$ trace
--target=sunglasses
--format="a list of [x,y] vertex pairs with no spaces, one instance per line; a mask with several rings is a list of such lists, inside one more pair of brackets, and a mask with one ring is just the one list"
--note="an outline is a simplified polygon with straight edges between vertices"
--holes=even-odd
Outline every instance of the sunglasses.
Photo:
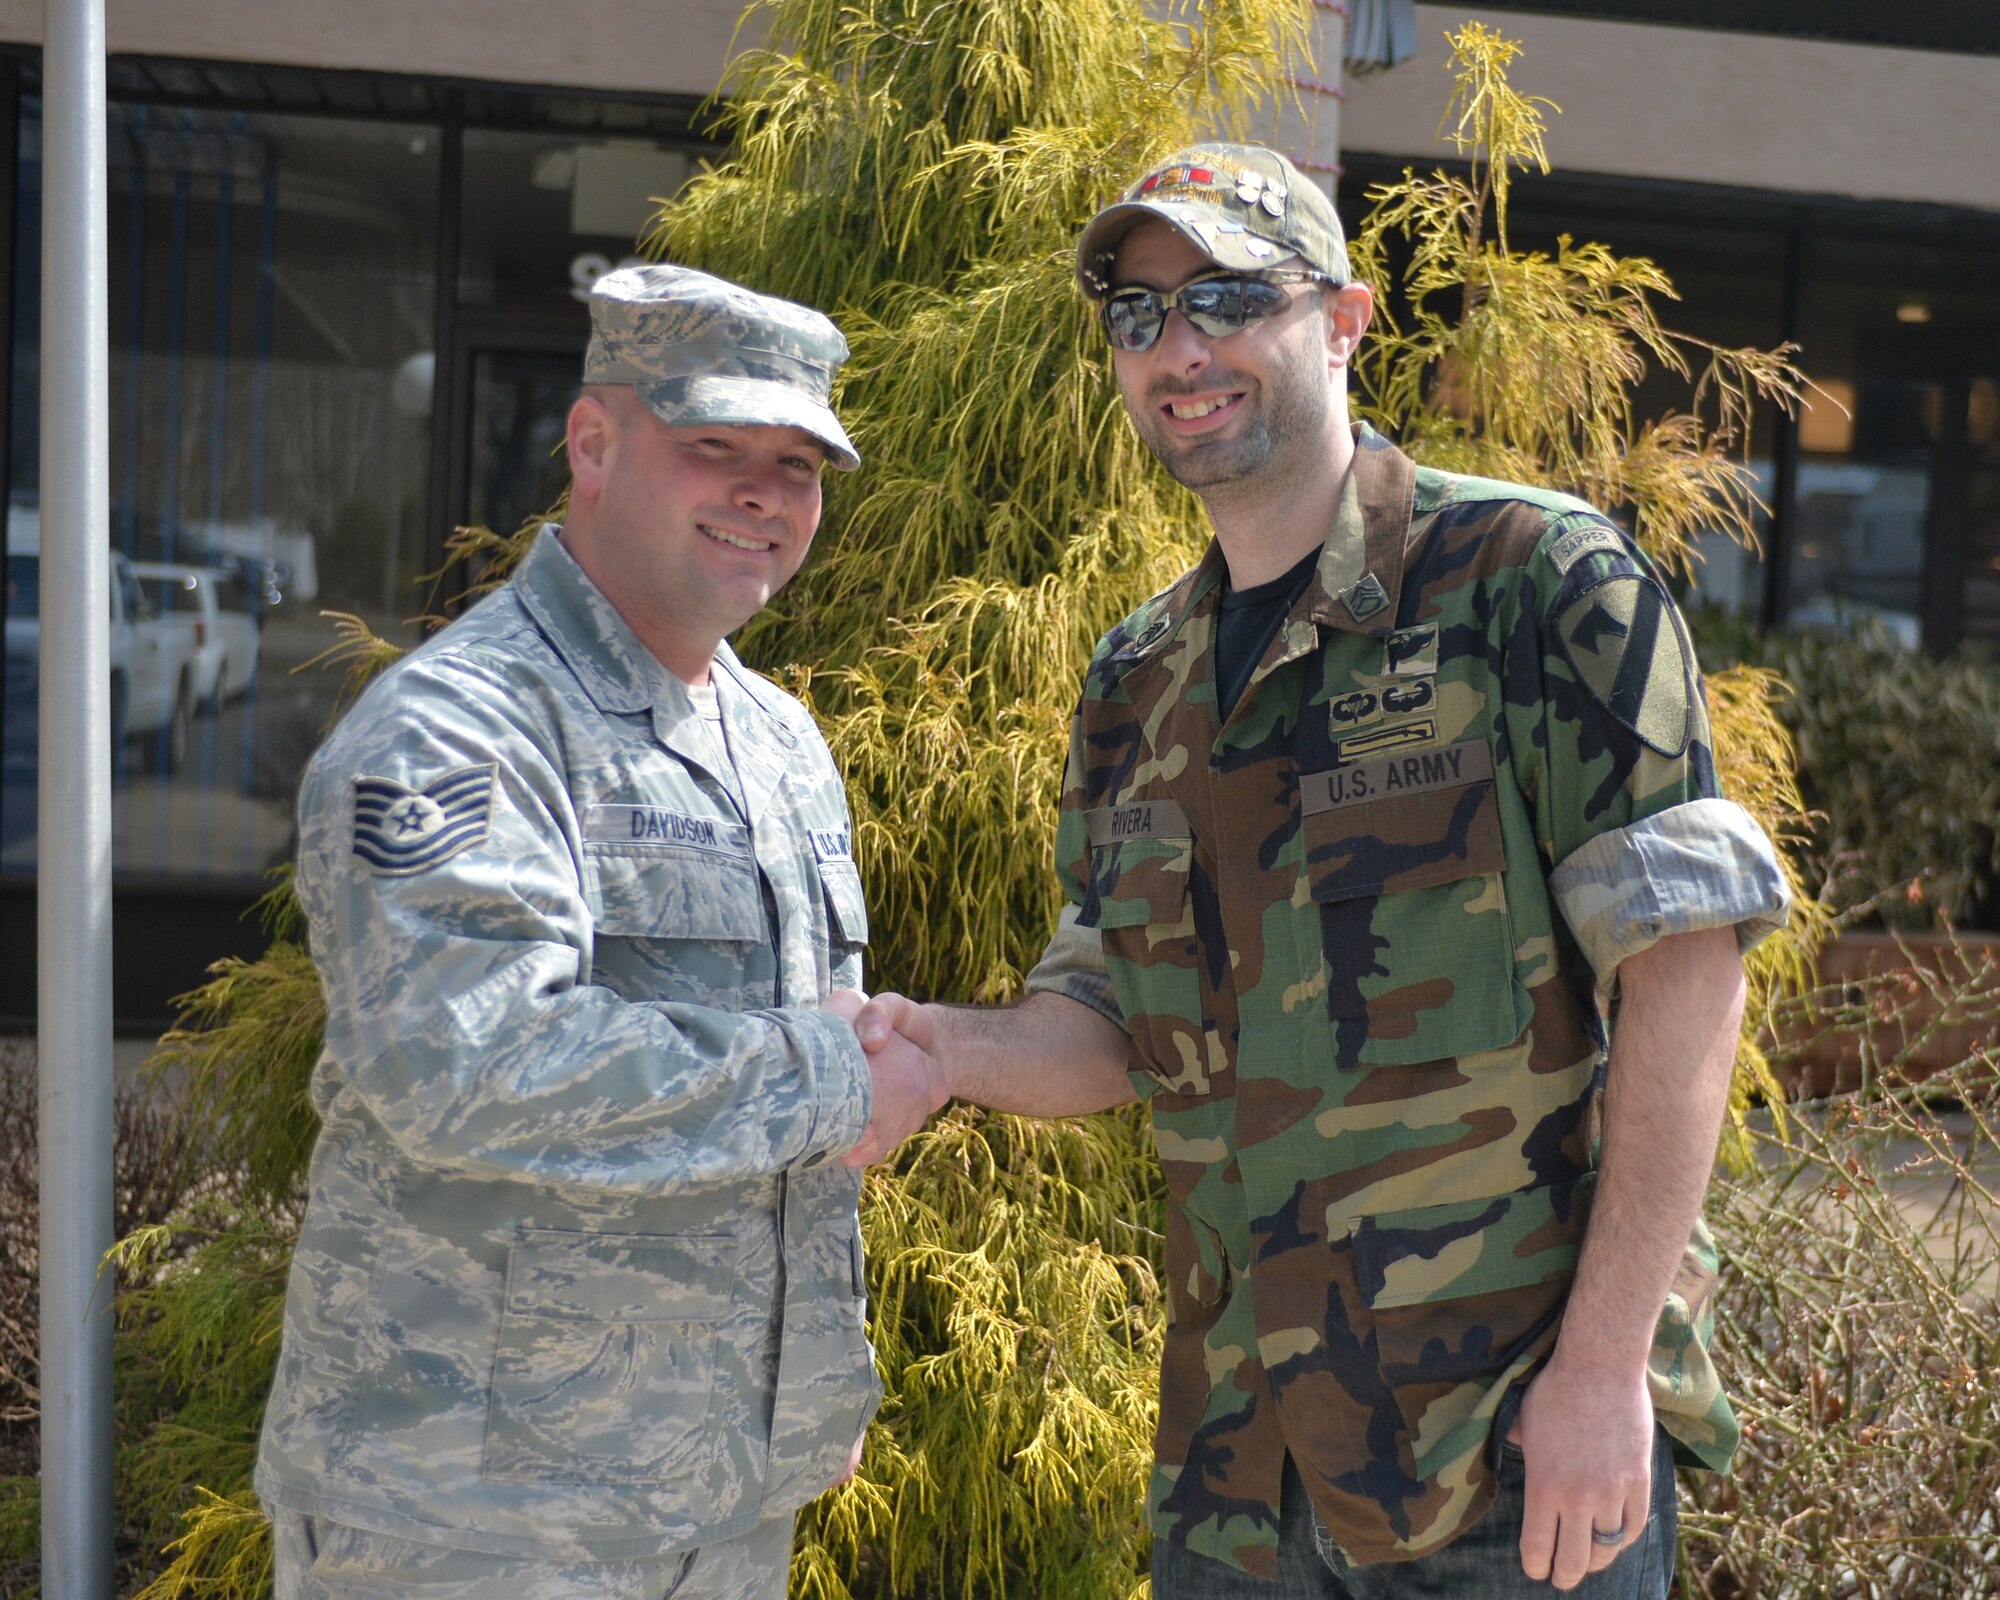
[[1333,282],[1323,273],[1278,271],[1256,274],[1225,272],[1197,278],[1170,292],[1137,286],[1114,290],[1100,305],[1100,317],[1113,348],[1128,352],[1144,352],[1157,342],[1169,312],[1177,309],[1192,326],[1213,339],[1240,332],[1249,323],[1279,314],[1289,302],[1284,286],[1297,282]]

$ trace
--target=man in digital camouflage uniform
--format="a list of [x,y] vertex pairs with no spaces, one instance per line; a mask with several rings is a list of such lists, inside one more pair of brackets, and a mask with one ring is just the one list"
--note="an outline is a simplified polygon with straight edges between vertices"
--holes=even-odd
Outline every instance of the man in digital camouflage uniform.
[[[1656,573],[1612,523],[1569,496],[1422,469],[1346,414],[1346,376],[1371,313],[1326,196],[1273,151],[1206,145],[1173,157],[1090,223],[1077,262],[1138,432],[1210,511],[1216,539],[1198,567],[1111,631],[1093,654],[1074,721],[1056,855],[1069,906],[1021,1006],[992,1012],[880,999],[858,1024],[871,1044],[893,1023],[937,1055],[956,1094],[1006,1110],[1066,1115],[1146,1096],[1170,1193],[1166,1255],[1169,1313],[1151,1508],[1155,1600],[1514,1595],[1664,1596],[1674,1557],[1673,1460],[1726,1467],[1737,1432],[1707,1353],[1715,1259],[1700,1220],[1743,1003],[1739,952],[1783,919],[1786,889],[1768,843],[1747,813],[1719,797],[1693,651]],[[1618,1010],[1609,1067],[1601,1002]]]
[[274,1524],[279,1598],[392,1596],[399,1600],[774,1600],[785,1591],[794,1510],[851,1471],[880,1392],[865,1331],[857,1165],[906,1135],[944,1098],[934,1067],[909,1046],[864,1057],[846,1012],[819,1008],[830,991],[858,986],[867,931],[841,782],[805,709],[741,666],[723,640],[798,570],[819,522],[822,464],[858,465],[826,398],[846,343],[820,314],[686,269],[650,266],[611,273],[596,286],[584,392],[569,414],[570,521],[544,531],[510,584],[381,677],[339,723],[304,775],[298,883],[329,1012],[312,1094],[322,1120],[255,1483]]

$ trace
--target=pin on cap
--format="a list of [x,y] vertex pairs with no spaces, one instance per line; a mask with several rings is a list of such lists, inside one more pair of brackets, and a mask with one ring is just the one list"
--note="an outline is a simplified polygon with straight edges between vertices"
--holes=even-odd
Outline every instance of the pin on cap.
[[1344,285],[1351,275],[1342,229],[1330,198],[1283,155],[1266,147],[1213,143],[1178,151],[1131,186],[1121,200],[1099,212],[1085,228],[1077,249],[1077,274],[1087,298],[1100,299],[1111,289],[1110,268],[1120,242],[1132,228],[1148,218],[1160,218],[1176,228],[1220,267],[1247,270],[1268,266],[1282,257],[1297,257],[1302,264]]
[[853,470],[860,458],[829,404],[831,381],[849,350],[836,325],[818,311],[686,267],[653,265],[618,269],[597,279],[590,296],[593,331],[582,374],[585,384],[631,384],[651,412],[670,427],[703,424],[797,427],[820,440],[837,469]]

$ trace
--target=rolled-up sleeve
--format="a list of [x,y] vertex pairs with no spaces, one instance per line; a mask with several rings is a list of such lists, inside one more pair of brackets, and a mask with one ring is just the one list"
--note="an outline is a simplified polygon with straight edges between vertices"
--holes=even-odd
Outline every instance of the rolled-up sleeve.
[[1025,991],[1056,993],[1083,1004],[1122,1028],[1125,1020],[1107,969],[1100,930],[1081,923],[1076,905],[1064,905],[1057,927],[1037,964],[1027,976]]
[[1742,806],[1722,798],[1698,798],[1590,838],[1556,866],[1549,879],[1551,894],[1595,974],[1599,989],[1610,992],[1621,962],[1671,934],[1734,926],[1741,951],[1748,951],[1785,923],[1791,901],[1786,881],[1767,835]]

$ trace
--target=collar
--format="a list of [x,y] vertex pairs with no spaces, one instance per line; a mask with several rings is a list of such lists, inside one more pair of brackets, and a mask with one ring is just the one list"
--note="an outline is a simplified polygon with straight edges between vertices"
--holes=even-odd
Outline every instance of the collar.
[[1343,483],[1340,505],[1307,593],[1308,613],[1316,624],[1348,632],[1385,636],[1395,628],[1415,493],[1416,466],[1395,446],[1363,422],[1354,426],[1355,455]]
[[[557,525],[546,524],[512,579],[515,595],[600,710],[616,713],[640,712],[654,706],[658,667],[654,658],[559,540]],[[689,715],[693,707],[682,698]]]
[[[1363,635],[1385,636],[1394,630],[1405,571],[1405,558],[1415,501],[1416,465],[1394,445],[1363,422],[1354,425],[1355,453],[1343,482],[1339,506],[1310,583],[1284,628],[1280,659],[1289,659],[1316,646],[1318,626]],[[1155,658],[1176,637],[1187,617],[1227,581],[1227,565],[1219,544],[1213,539],[1196,567],[1122,626],[1130,631],[1113,645],[1111,660],[1128,662]]]
[[[520,602],[597,707],[607,713],[652,712],[655,739],[682,758],[706,764],[711,750],[687,686],[651,654],[557,538],[559,528],[547,525],[511,581]],[[780,709],[781,693],[743,667],[726,640],[719,644],[710,670],[751,820],[754,824],[769,806],[798,738]]]

